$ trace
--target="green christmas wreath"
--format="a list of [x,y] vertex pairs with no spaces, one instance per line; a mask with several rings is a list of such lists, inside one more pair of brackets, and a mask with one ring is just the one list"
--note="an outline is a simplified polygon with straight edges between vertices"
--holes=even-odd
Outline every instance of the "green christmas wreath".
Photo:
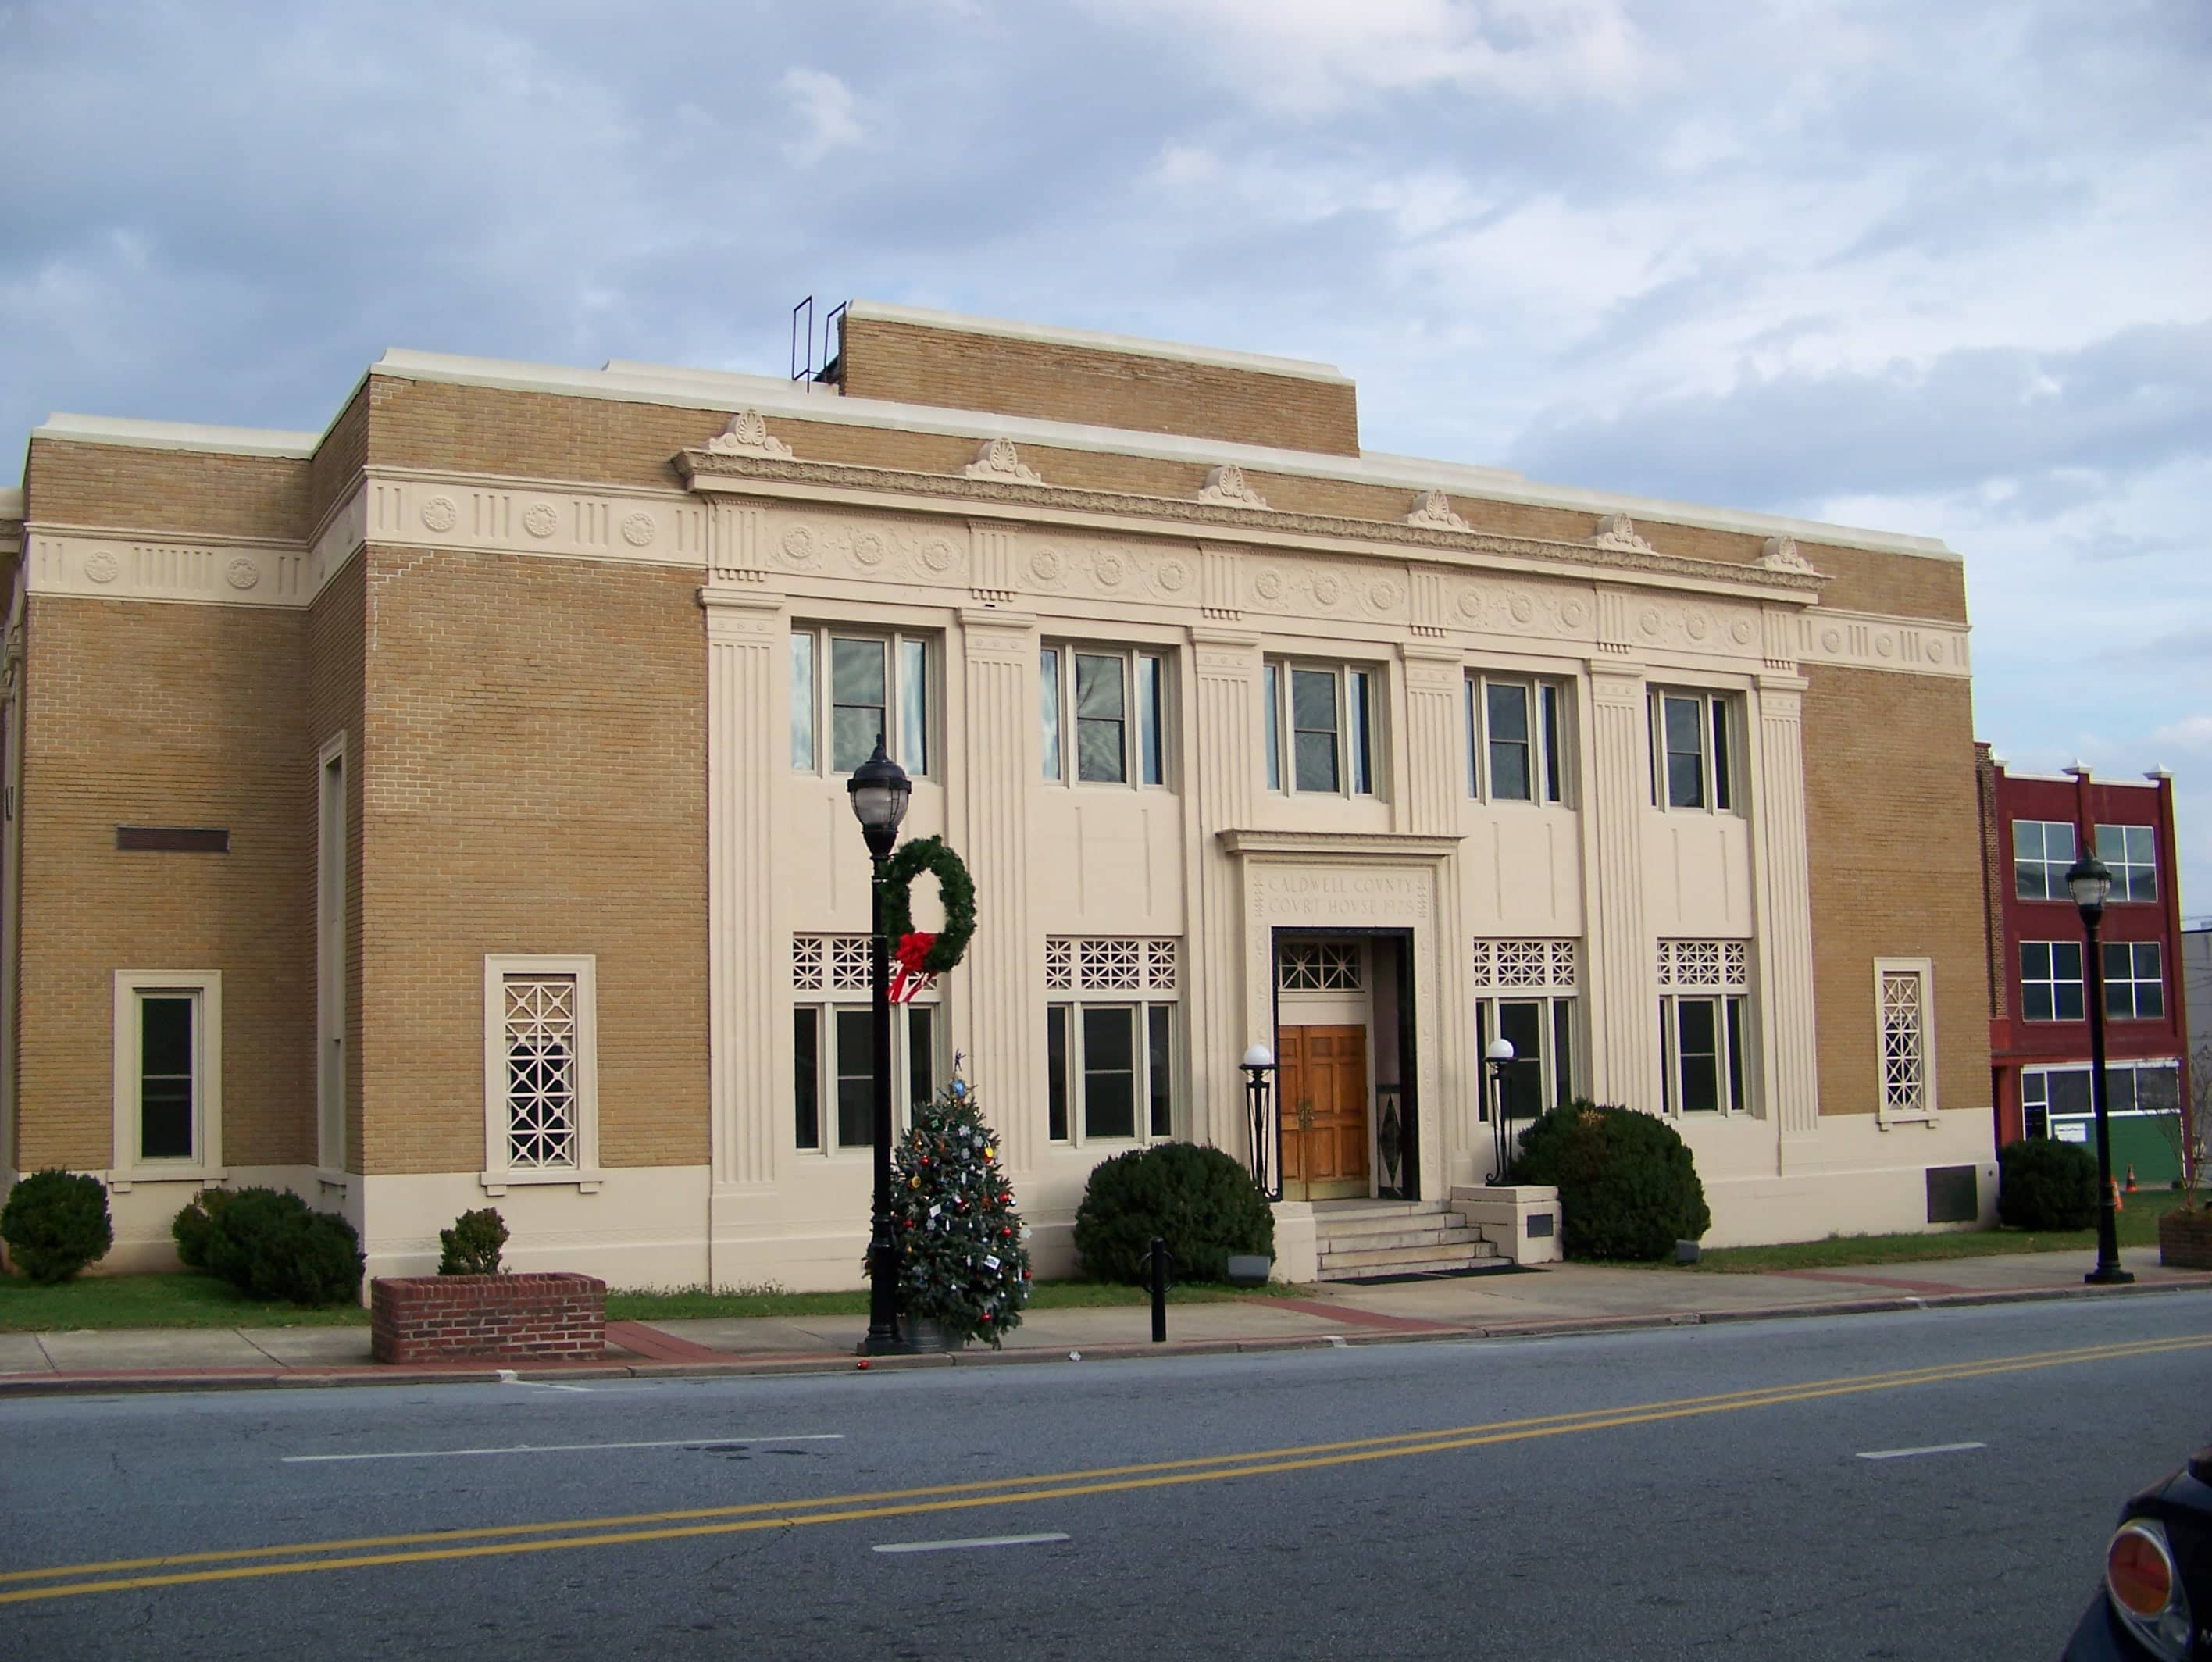
[[[911,841],[896,851],[884,866],[883,889],[884,931],[902,963],[914,957],[910,967],[920,974],[936,976],[959,964],[975,927],[975,885],[961,857],[940,837],[929,837]],[[914,878],[925,870],[936,876],[946,920],[943,930],[932,937],[914,931],[910,890]],[[909,940],[924,949],[910,955],[906,947]]]

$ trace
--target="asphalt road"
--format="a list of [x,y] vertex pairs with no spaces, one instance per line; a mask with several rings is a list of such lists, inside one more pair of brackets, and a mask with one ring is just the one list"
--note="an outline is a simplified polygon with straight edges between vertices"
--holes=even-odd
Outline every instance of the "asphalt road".
[[762,1658],[1413,1657],[2030,1658],[2054,1656],[2092,1588],[2118,1501],[2212,1439],[2212,1294],[2185,1294],[1532,1341],[1369,1346],[1319,1352],[726,1380],[314,1390],[24,1400],[0,1405],[0,1655],[32,1658],[702,1656]]

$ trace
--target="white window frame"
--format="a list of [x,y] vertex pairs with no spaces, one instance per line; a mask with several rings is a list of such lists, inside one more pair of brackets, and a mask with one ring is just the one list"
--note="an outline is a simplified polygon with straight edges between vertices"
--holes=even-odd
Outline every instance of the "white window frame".
[[[2155,904],[2159,898],[2157,878],[2157,827],[2124,823],[2098,824],[2093,828],[2098,856],[2112,874],[2112,884],[2107,904]],[[2148,858],[2140,861],[2130,858],[2126,849],[2130,833],[2140,833],[2148,844]],[[2115,834],[2111,840],[2120,846],[2112,854],[2106,853],[2108,834]],[[2148,892],[2136,893],[2140,883]]]
[[[1708,688],[1654,684],[1647,689],[1647,738],[1650,760],[1651,802],[1663,811],[1741,814],[1743,798],[1741,696],[1734,692]],[[1694,804],[1674,804],[1665,728],[1666,705],[1670,701],[1695,702],[1698,707],[1701,803]]]
[[[573,1186],[582,1193],[597,1193],[605,1178],[599,1162],[599,1101],[597,1089],[596,955],[486,955],[483,964],[484,1098],[485,1164],[478,1180],[487,1195],[499,1195],[511,1186]],[[576,1030],[574,1050],[576,1152],[574,1166],[556,1168],[519,1168],[509,1162],[508,1058],[506,1030],[506,982],[509,978],[573,976],[576,992]]]
[[[837,1133],[837,1014],[859,1010],[872,1013],[872,947],[870,935],[836,931],[799,931],[792,936],[793,1020],[787,1042],[792,1046],[793,1088],[783,1133],[788,1148],[801,1159],[872,1157],[872,1143],[842,1143]],[[937,980],[932,977],[908,1004],[893,1006],[890,1067],[893,1082],[893,1137],[896,1142],[910,1122],[912,1024],[908,1011],[919,1009],[931,1013],[930,1083],[933,1095],[949,1080],[949,1032]],[[811,1145],[799,1143],[797,1119],[796,1017],[800,1011],[815,1013],[817,1141]]]
[[[2103,941],[2100,947],[2105,955],[2101,966],[2106,1022],[2164,1022],[2169,1018],[2170,1004],[2164,978],[2165,963],[2161,943],[2154,941]],[[2142,998],[2138,988],[2155,987],[2159,1003],[2158,1010],[2147,1014],[2141,1012]],[[2111,956],[2116,950],[2127,953],[2130,973],[2118,978],[2112,974]],[[2124,1014],[2113,1009],[2113,996],[2116,987],[2128,987],[2130,1009]],[[2152,956],[2153,974],[2147,977],[2136,974],[2141,954],[2147,949]]]
[[[2077,828],[2072,822],[2014,818],[2010,824],[2012,877],[2014,898],[2025,901],[2071,901],[2064,879],[2066,871],[2075,862],[2078,840]],[[2061,859],[2049,856],[2049,834],[2054,828],[2064,831],[2067,852]],[[2024,864],[2038,871],[2041,892],[2031,894],[2021,891],[2021,880]],[[2022,832],[2030,826],[2035,828],[2039,851],[2033,859],[2024,859],[2021,846]]]
[[[222,1153],[222,976],[221,971],[118,969],[113,973],[112,1063],[112,1163],[107,1180],[111,1190],[125,1193],[134,1183],[171,1180],[209,1184],[227,1180]],[[145,1159],[140,1153],[142,1127],[139,1003],[143,995],[189,994],[193,1001],[194,1156],[186,1159]]]
[[[1187,1110],[1182,1082],[1187,1023],[1180,1015],[1182,942],[1174,937],[1053,937],[1047,939],[1044,1055],[1048,1077],[1046,1131],[1049,1147],[1123,1149],[1172,1140]],[[1093,1135],[1088,1131],[1084,1059],[1085,1011],[1110,1009],[1133,1011],[1133,1136]],[[1050,1033],[1056,1012],[1065,1022],[1065,1075],[1060,1081],[1066,1110],[1064,1135],[1054,1135],[1051,1124]],[[1154,1070],[1152,1035],[1155,1011],[1165,1011],[1168,1033],[1165,1089],[1169,1124],[1164,1130],[1153,1121]]]
[[[1761,1117],[1757,1034],[1750,995],[1750,943],[1738,939],[1662,939],[1657,944],[1657,976],[1660,990],[1662,1109],[1676,1119],[1723,1119],[1741,1116]],[[1711,1003],[1714,1007],[1717,1109],[1685,1108],[1680,1047],[1680,1007],[1686,1003]]]
[[[1561,806],[1566,803],[1572,772],[1569,758],[1567,683],[1541,676],[1470,670],[1466,677],[1463,709],[1469,797],[1479,802],[1511,806]],[[1525,798],[1495,795],[1491,745],[1489,689],[1493,686],[1518,688],[1527,695],[1530,794]]]
[[[1264,660],[1262,676],[1263,729],[1263,783],[1274,794],[1382,801],[1384,798],[1385,718],[1389,693],[1382,663],[1329,661],[1292,656],[1268,657]],[[1294,676],[1301,673],[1329,675],[1334,684],[1337,786],[1332,789],[1303,787],[1297,784]],[[1355,699],[1355,683],[1364,679],[1366,697],[1364,713]]]
[[317,954],[316,1083],[318,1162],[321,1173],[341,1177],[347,1170],[347,1110],[344,1046],[347,1009],[346,965],[349,781],[346,732],[342,731],[319,749],[316,767],[317,829],[316,950]]
[[[1477,1031],[1476,1055],[1486,1057],[1489,1042],[1502,1035],[1502,1004],[1534,1004],[1540,1007],[1539,1048],[1534,1058],[1516,1053],[1515,1066],[1534,1060],[1539,1069],[1539,1108],[1544,1112],[1560,1106],[1578,1094],[1585,1069],[1579,998],[1579,943],[1572,939],[1510,939],[1475,937],[1472,944],[1471,975]],[[1494,1096],[1486,1073],[1479,1099],[1478,1118],[1486,1123],[1492,1117]],[[1560,1081],[1559,1038],[1562,1024],[1565,1029],[1567,1078]]]
[[[2013,967],[2015,985],[2020,990],[2021,1020],[2040,1025],[2086,1021],[2089,992],[2086,943],[2080,941],[2040,941],[2023,939],[2018,942]],[[2026,952],[2032,947],[2045,947],[2051,953],[2051,970],[2050,977],[2032,981],[2027,974]],[[2031,985],[2051,988],[2052,1012],[2049,1016],[2031,1016],[2027,1010],[2027,990]],[[2081,1006],[2080,1012],[2070,1016],[2059,1011],[2057,989],[2070,986],[2076,990]],[[2063,948],[2076,954],[2077,974],[2070,979],[2057,977],[2056,955]]]
[[[1039,650],[1041,776],[1047,783],[1081,789],[1111,790],[1160,790],[1171,788],[1173,758],[1171,752],[1172,659],[1168,651],[1139,644],[1115,644],[1056,637],[1042,642]],[[1117,779],[1080,779],[1079,715],[1076,707],[1077,657],[1116,659],[1121,670],[1123,691],[1122,777]],[[1147,778],[1148,764],[1156,759],[1158,779]]]
[[[1939,1116],[1937,1058],[1932,959],[1926,957],[1877,957],[1874,961],[1875,1077],[1877,1088],[1877,1124],[1936,1123]],[[1919,1098],[1916,1102],[1900,1105],[1893,1100],[1888,1069],[1888,984],[1893,978],[1909,979],[1917,983]]]
[[[812,642],[808,693],[811,709],[811,761],[800,759],[795,724],[799,692],[790,659],[785,673],[792,677],[793,724],[787,737],[792,772],[823,778],[847,777],[854,769],[835,766],[833,660],[836,641],[861,641],[883,646],[885,656],[885,750],[913,779],[935,778],[939,773],[941,686],[944,670],[938,634],[829,623],[793,622],[790,639],[810,638]],[[910,688],[909,647],[921,655],[922,686],[918,701]]]

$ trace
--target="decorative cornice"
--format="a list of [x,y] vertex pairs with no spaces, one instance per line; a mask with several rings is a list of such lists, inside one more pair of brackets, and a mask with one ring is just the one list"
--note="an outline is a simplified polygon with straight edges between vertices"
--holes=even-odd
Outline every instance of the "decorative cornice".
[[1418,528],[1466,531],[1470,529],[1468,523],[1452,508],[1448,494],[1440,488],[1431,488],[1417,496],[1403,523]]
[[1199,494],[1201,502],[1234,506],[1241,508],[1265,511],[1268,506],[1263,497],[1248,483],[1240,467],[1231,464],[1213,467]]
[[1658,551],[1641,533],[1632,519],[1626,513],[1614,513],[1602,517],[1595,533],[1588,541],[1588,546],[1635,553],[1655,554]]
[[791,459],[793,454],[789,446],[769,434],[764,416],[756,409],[744,409],[732,415],[723,433],[708,441],[707,449],[716,453],[757,457],[770,459]]
[[1037,473],[1020,460],[1012,440],[1001,437],[984,440],[975,459],[963,469],[963,477],[1033,485],[1044,482]]
[[838,463],[783,462],[728,456],[696,449],[678,452],[672,463],[690,489],[697,494],[746,493],[763,484],[787,488],[763,494],[796,496],[790,487],[1005,506],[1017,514],[1042,511],[1148,519],[1177,526],[1198,525],[1436,551],[1438,555],[1485,555],[1571,568],[1584,575],[1646,574],[1705,586],[1753,587],[1765,593],[1814,600],[1827,578],[1606,545],[1245,507],[1214,502],[1060,486],[1019,486],[993,480]]
[[1972,674],[1968,628],[1960,624],[1823,609],[1796,617],[1798,664],[1965,679]]
[[1762,570],[1803,574],[1814,574],[1816,569],[1803,557],[1793,536],[1781,536],[1767,539],[1755,564]]
[[1252,828],[1223,828],[1215,834],[1224,851],[1232,855],[1423,859],[1439,860],[1455,854],[1464,838],[1459,834],[1272,830]]

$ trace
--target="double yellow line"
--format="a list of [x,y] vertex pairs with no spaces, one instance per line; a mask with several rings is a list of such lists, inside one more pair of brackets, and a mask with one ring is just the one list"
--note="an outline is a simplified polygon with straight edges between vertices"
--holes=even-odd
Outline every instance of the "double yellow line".
[[245,1579],[654,1542],[968,1510],[1327,1468],[1995,1375],[2212,1348],[2212,1335],[2096,1345],[1486,1423],[1200,1458],[792,1501],[331,1540],[82,1563],[0,1574],[0,1604]]

